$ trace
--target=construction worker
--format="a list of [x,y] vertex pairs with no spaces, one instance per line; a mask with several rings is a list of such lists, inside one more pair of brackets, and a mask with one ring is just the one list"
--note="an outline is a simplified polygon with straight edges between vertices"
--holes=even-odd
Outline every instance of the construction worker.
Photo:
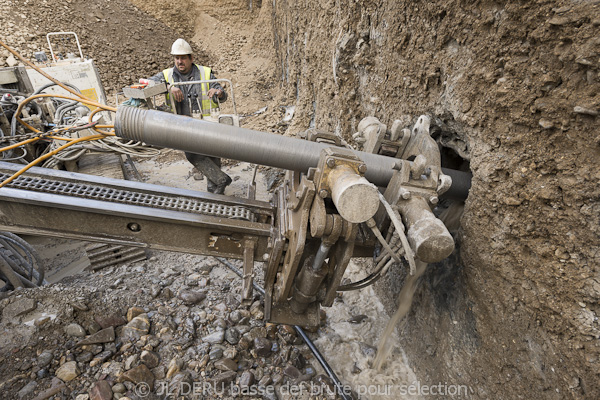
[[[180,38],[173,43],[171,50],[174,60],[174,67],[166,69],[149,78],[154,81],[167,83],[169,92],[174,101],[177,114],[190,116],[198,112],[205,116],[210,116],[210,110],[219,108],[219,102],[225,102],[228,95],[218,82],[175,86],[173,82],[195,81],[213,79],[217,79],[210,68],[193,63],[192,49],[189,43]],[[186,159],[207,177],[207,188],[210,193],[223,194],[225,189],[233,180],[220,169],[221,165],[221,159],[214,157],[210,157],[198,154],[186,152]]]

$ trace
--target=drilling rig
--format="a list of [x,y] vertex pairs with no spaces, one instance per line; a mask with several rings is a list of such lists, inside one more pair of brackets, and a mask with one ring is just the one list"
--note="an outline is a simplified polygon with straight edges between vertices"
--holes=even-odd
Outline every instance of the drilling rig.
[[[442,168],[438,143],[429,135],[430,119],[423,114],[409,130],[394,120],[390,127],[373,117],[364,118],[357,128],[366,141],[363,152],[348,148],[339,136],[313,129],[308,130],[302,138],[282,136],[150,109],[119,106],[114,117],[114,133],[119,139],[278,168],[286,170],[285,180],[273,193],[270,201],[257,201],[252,182],[246,198],[235,197],[81,174],[62,170],[32,167],[25,171],[16,163],[0,162],[0,230],[20,234],[43,235],[243,260],[242,303],[251,303],[255,264],[262,267],[265,295],[265,320],[272,322],[306,326],[319,325],[319,308],[331,306],[338,291],[359,289],[373,283],[395,263],[406,266],[413,274],[415,259],[432,264],[448,257],[454,250],[454,238],[432,211],[442,198],[465,200],[470,186],[470,173]],[[374,270],[360,282],[344,283],[343,277],[350,260],[356,257],[374,258]],[[42,126],[54,133],[44,121],[37,121],[38,133],[43,138]]]

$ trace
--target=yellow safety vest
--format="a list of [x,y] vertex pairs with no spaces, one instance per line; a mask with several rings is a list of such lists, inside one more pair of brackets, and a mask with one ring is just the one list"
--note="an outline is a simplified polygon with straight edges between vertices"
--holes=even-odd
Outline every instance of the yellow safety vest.
[[[210,88],[209,83],[202,83],[201,86],[202,98],[201,102],[202,106],[202,116],[210,116],[210,109],[218,109],[219,105],[211,100],[208,96],[208,92]],[[198,69],[200,70],[201,80],[209,80],[211,75],[211,68],[195,64]],[[163,74],[167,83],[169,84],[173,83],[173,72],[174,68],[173,67],[163,70]],[[167,93],[167,101],[170,102],[169,97]]]

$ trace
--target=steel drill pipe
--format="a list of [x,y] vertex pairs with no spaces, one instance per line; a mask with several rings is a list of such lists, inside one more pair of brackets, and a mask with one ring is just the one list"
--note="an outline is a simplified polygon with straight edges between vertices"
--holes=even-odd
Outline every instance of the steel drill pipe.
[[[332,145],[315,142],[195,119],[189,117],[153,110],[146,110],[121,105],[116,113],[115,126],[116,135],[128,139],[144,142],[148,144],[182,150],[189,152],[230,159],[295,171],[305,172],[312,167],[317,167],[321,151]],[[357,151],[353,151],[368,167],[364,178],[379,186],[387,186],[393,174],[397,159],[380,155]],[[451,176],[453,183],[446,196],[451,198],[466,199],[470,187],[471,175],[461,171],[443,169],[444,173]]]

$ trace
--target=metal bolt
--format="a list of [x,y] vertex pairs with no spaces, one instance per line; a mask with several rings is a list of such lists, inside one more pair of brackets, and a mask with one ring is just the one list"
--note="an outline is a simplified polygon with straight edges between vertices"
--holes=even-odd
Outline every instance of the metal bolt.
[[438,203],[439,200],[437,196],[431,196],[429,199],[430,203],[434,205]]
[[327,190],[325,189],[321,189],[319,192],[319,196],[322,198],[327,198],[329,194]]
[[367,169],[367,168],[366,164],[360,164],[358,167],[358,171],[362,174],[366,173]]
[[410,191],[409,191],[405,189],[401,189],[400,191],[400,195],[402,199],[406,200],[410,199],[411,195]]
[[268,261],[270,257],[271,256],[267,253],[265,253],[262,258],[263,258],[263,261]]
[[127,226],[128,229],[133,232],[137,232],[141,231],[141,226],[139,224],[135,223],[129,223]]
[[326,162],[327,166],[330,168],[334,168],[336,164],[334,159],[332,158],[328,158]]

